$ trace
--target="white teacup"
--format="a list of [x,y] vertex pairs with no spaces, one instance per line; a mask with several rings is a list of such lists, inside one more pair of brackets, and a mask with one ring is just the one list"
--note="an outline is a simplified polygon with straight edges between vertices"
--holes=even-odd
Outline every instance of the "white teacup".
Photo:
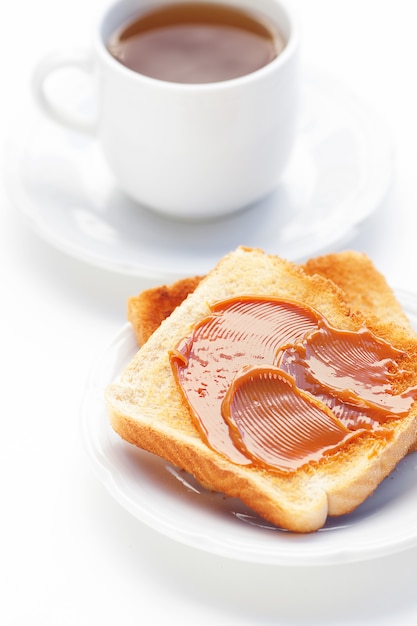
[[[281,53],[261,68],[239,77],[213,82],[188,84],[150,77],[128,68],[112,56],[107,47],[109,39],[116,29],[140,11],[151,9],[163,4],[173,4],[179,0],[121,0],[105,11],[97,26],[91,51],[55,52],[39,62],[33,76],[33,90],[40,107],[56,121],[72,129],[95,136],[101,147],[105,158],[121,189],[140,204],[171,217],[192,220],[207,219],[229,214],[250,205],[272,191],[289,159],[295,135],[298,88],[298,34],[291,10],[280,0],[223,0],[224,4],[250,11],[263,15],[281,31],[286,43]],[[56,103],[45,88],[47,77],[66,67],[74,67],[91,74],[97,96],[97,115],[94,121]],[[205,0],[218,4],[221,0]]]

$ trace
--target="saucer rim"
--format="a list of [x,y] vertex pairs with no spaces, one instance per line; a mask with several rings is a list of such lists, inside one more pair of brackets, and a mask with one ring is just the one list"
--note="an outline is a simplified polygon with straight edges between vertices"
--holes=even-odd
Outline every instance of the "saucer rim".
[[[387,193],[393,179],[395,154],[391,133],[381,118],[367,104],[354,94],[337,78],[330,77],[312,68],[303,70],[303,82],[312,81],[322,89],[328,89],[330,84],[332,93],[345,98],[356,116],[364,124],[371,120],[375,130],[370,131],[380,142],[377,152],[380,160],[378,174],[378,188],[374,185],[370,188],[363,184],[354,206],[350,206],[343,212],[343,220],[337,215],[327,217],[326,221],[318,224],[317,232],[310,232],[292,242],[295,252],[282,255],[290,260],[300,262],[315,254],[322,253],[351,239],[366,220],[378,209]],[[177,264],[171,263],[168,255],[163,265],[156,267],[142,258],[129,259],[122,257],[116,260],[92,249],[61,236],[43,219],[35,218],[33,208],[36,202],[19,182],[22,177],[21,169],[24,150],[27,145],[26,135],[20,123],[18,134],[12,128],[7,146],[6,185],[9,197],[32,230],[47,243],[70,256],[95,267],[118,274],[153,279],[175,279],[183,276],[188,272],[184,267],[185,258]],[[24,127],[30,129],[37,119],[43,124],[55,126],[58,133],[72,133],[47,119],[32,106],[31,115],[24,116],[29,120]],[[250,207],[225,218],[200,223],[200,225],[220,225],[228,220],[238,226],[240,216],[254,208]],[[152,219],[156,219],[168,229],[172,224],[177,225],[182,221],[162,217],[149,210]],[[269,253],[280,254],[278,238],[269,249],[260,242],[252,247],[260,247]],[[216,259],[237,246],[233,242],[228,249],[221,250],[219,254],[211,253]],[[204,268],[197,268],[196,273],[205,273],[213,265],[213,261],[209,261]],[[86,141],[95,141],[94,138],[85,138]],[[165,252],[157,258],[164,258]],[[140,210],[147,212],[142,206]]]

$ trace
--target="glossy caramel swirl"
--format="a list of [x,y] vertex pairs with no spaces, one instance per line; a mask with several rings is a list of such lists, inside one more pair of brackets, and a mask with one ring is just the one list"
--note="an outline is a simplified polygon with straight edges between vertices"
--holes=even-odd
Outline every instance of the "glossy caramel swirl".
[[390,437],[390,430],[383,426],[388,420],[397,419],[408,412],[417,394],[416,389],[395,395],[391,386],[399,372],[398,360],[405,354],[363,328],[358,331],[341,331],[331,327],[322,315],[308,306],[287,300],[244,297],[217,303],[212,309],[212,313],[194,328],[191,336],[180,343],[170,356],[173,372],[190,407],[193,418],[205,442],[210,446],[236,463],[263,466],[282,472],[292,471],[305,464],[337,451],[354,437],[371,430],[382,437]]

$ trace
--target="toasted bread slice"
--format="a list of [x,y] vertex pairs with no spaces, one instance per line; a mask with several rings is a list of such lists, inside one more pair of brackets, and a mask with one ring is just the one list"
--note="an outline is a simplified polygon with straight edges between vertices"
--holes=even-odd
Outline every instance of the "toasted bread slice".
[[[365,317],[358,313],[353,314],[341,290],[333,282],[318,275],[307,275],[302,268],[277,257],[266,255],[262,251],[240,248],[226,256],[200,283],[196,288],[156,329],[123,372],[119,380],[106,389],[106,404],[112,427],[122,438],[135,445],[158,455],[192,474],[204,485],[233,497],[238,497],[261,516],[279,526],[297,532],[310,532],[322,527],[328,516],[339,515],[350,512],[366,499],[404,456],[417,437],[417,408],[415,403],[406,415],[389,423],[391,437],[383,440],[370,431],[350,442],[336,454],[330,455],[287,474],[231,462],[226,456],[214,450],[203,441],[172,372],[169,353],[185,337],[189,336],[194,326],[209,314],[214,303],[228,298],[246,295],[285,298],[301,302],[319,312],[336,328],[343,330],[358,330],[366,322]],[[367,323],[370,330],[399,349],[407,352],[408,383],[417,383],[417,340],[404,326],[381,322],[372,316]],[[397,383],[400,388],[403,381],[399,379]]]
[[[403,326],[414,332],[409,320],[384,276],[379,272],[366,254],[350,250],[324,255],[310,259],[301,266],[308,275],[317,274],[332,281],[343,290],[347,302],[352,310],[360,310],[368,316],[375,316],[386,322],[391,321]],[[197,286],[202,278],[200,275],[181,279],[171,284],[151,288],[129,298],[127,308],[127,317],[131,324],[139,346],[143,345],[160,324]],[[410,452],[417,450],[417,442],[410,447]]]
[[[360,310],[368,316],[375,316],[386,322],[391,321],[403,326],[414,332],[409,320],[384,276],[380,273],[367,255],[356,251],[347,250],[342,252],[323,255],[310,259],[301,266],[308,275],[317,274],[332,281],[343,290],[347,302],[352,310]],[[139,346],[143,345],[164,319],[196,288],[202,277],[197,276],[183,278],[171,284],[151,288],[129,298],[127,308],[127,317],[131,324]],[[417,442],[410,447],[410,452],[417,450]]]

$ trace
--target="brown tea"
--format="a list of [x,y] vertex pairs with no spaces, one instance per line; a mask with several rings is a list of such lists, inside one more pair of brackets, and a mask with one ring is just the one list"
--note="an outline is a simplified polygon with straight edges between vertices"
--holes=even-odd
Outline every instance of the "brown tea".
[[222,81],[246,75],[268,64],[285,48],[285,40],[274,25],[258,15],[228,5],[196,2],[194,3],[182,3],[164,6],[140,14],[113,34],[108,44],[109,51],[118,61],[136,72],[161,80],[180,83],[208,83]]

